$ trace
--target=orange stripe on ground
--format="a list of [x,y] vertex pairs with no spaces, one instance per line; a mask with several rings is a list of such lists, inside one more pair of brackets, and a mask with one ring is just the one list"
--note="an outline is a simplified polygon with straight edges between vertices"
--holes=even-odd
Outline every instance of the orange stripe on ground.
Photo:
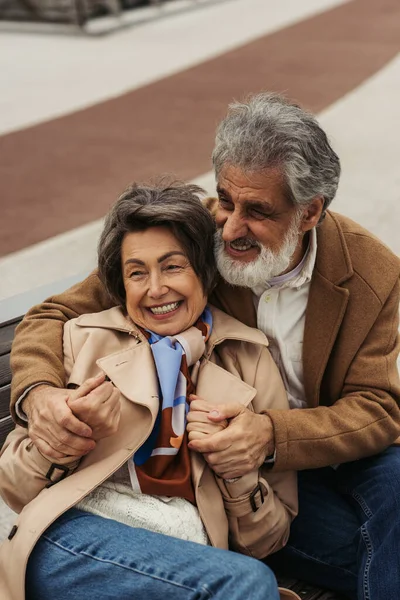
[[133,179],[142,180],[160,173],[172,172],[185,179],[191,179],[209,170],[215,127],[230,101],[248,92],[263,89],[282,91],[317,112],[326,107],[360,84],[394,57],[400,48],[398,25],[400,18],[400,2],[396,0],[355,0],[349,3],[264,37],[219,57],[117,98],[61,118],[0,138],[0,177],[1,185],[0,255],[9,253],[101,217],[125,185]]

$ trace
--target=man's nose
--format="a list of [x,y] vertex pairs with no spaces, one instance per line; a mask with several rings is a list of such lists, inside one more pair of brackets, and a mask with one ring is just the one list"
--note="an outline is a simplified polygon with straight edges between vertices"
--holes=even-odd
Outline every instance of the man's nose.
[[246,237],[248,233],[248,228],[246,223],[242,216],[235,212],[232,212],[227,218],[225,222],[222,227],[222,237],[224,241],[229,242],[233,241],[241,237]]

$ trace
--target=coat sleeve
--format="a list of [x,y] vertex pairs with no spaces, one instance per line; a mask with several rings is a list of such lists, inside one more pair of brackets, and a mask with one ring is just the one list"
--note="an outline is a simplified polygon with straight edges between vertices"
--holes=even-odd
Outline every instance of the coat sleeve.
[[398,309],[399,305],[399,282],[397,281],[349,367],[342,389],[342,395],[330,406],[319,406],[315,408],[295,409],[286,412],[272,410],[268,412],[274,426],[277,454],[275,470],[293,469],[298,470],[323,467],[328,465],[344,463],[379,453],[395,442],[400,433],[400,388],[397,361],[400,346],[398,333],[399,321]]
[[[217,483],[221,491],[229,524],[230,538],[230,545],[233,549],[256,558],[262,558],[282,548],[286,543],[289,536],[291,522],[298,512],[297,477],[294,471],[288,471],[284,473],[276,473],[263,466],[257,471],[253,471],[234,481],[229,482],[217,477]],[[288,412],[289,407],[286,392],[276,366],[267,348],[263,347],[260,353],[253,385],[257,390],[257,394],[249,408],[258,413],[262,413],[272,406],[277,411]]]
[[80,462],[73,458],[63,458],[55,465],[41,454],[28,436],[27,429],[17,425],[15,429],[9,434],[0,452],[0,495],[12,510],[18,513],[46,487],[58,481],[73,472]]
[[66,379],[63,363],[63,327],[65,322],[82,314],[100,311],[111,307],[111,302],[98,277],[97,272],[93,272],[85,280],[59,295],[51,297],[41,304],[34,307],[28,312],[17,328],[12,348],[11,357],[12,383],[10,410],[15,423],[19,421],[15,411],[15,404],[18,399],[27,388],[35,384],[44,382],[56,387],[64,388]]
[[[9,505],[11,509],[18,513],[45,488],[72,473],[80,462],[76,457],[68,457],[58,460],[57,465],[42,455],[30,439],[26,428],[17,425],[15,429],[9,434],[0,452],[0,494],[4,501]],[[64,328],[63,342],[65,371],[67,376],[70,374],[74,360],[70,329],[73,322],[68,320]]]

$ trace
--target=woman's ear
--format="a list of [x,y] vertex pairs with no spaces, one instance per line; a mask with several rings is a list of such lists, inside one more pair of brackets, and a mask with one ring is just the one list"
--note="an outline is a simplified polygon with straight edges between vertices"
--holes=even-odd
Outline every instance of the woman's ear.
[[324,208],[324,199],[321,197],[315,197],[311,202],[306,208],[303,213],[301,220],[301,228],[304,233],[310,230],[316,226],[319,222]]

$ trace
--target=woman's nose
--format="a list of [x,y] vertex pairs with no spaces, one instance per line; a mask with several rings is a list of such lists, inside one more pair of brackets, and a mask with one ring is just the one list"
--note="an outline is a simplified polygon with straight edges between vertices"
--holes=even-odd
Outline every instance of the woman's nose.
[[149,296],[155,298],[159,298],[165,295],[169,290],[168,286],[165,283],[162,274],[153,274],[150,279],[148,292]]

